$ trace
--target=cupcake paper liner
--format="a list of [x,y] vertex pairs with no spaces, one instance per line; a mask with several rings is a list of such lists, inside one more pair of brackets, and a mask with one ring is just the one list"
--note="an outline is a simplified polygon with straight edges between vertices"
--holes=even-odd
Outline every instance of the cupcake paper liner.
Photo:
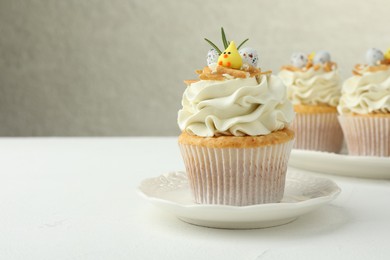
[[367,156],[390,157],[390,117],[346,116],[340,115],[339,119],[345,138],[348,150],[350,155]]
[[296,141],[294,147],[295,149],[312,150],[330,152],[336,153],[340,151],[342,146],[343,140],[343,133],[337,118],[337,113],[306,114],[297,113],[291,127],[296,133]]
[[179,144],[186,168],[190,186],[196,202],[202,204],[218,204],[239,206],[243,206],[256,204],[280,202],[284,193],[285,180],[287,168],[287,164],[294,140],[283,143],[270,146],[252,148],[212,148],[183,144]]

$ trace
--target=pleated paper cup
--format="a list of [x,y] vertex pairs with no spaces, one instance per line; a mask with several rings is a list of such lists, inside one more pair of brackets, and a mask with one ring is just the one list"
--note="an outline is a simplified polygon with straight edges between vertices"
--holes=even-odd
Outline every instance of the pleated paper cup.
[[296,133],[296,139],[294,147],[296,149],[310,150],[330,152],[337,153],[341,150],[343,142],[343,133],[337,118],[337,113],[297,113],[291,127]]
[[344,115],[340,115],[338,118],[345,136],[347,147],[350,155],[365,156],[390,157],[390,116],[366,116]]
[[218,204],[239,206],[243,206],[257,204],[280,202],[283,197],[284,192],[287,164],[293,144],[293,138],[283,143],[267,146],[244,148],[217,148],[179,143],[180,148],[185,164],[190,186],[196,202],[202,204]]

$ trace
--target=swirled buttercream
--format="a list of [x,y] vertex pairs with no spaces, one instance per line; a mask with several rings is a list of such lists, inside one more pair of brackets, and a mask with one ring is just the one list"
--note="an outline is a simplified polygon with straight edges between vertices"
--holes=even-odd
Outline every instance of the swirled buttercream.
[[377,71],[376,72],[364,71],[360,75],[352,76],[344,82],[342,89],[342,96],[338,108],[339,114],[347,114],[354,113],[358,114],[381,113],[390,113],[390,67],[389,69]]
[[188,86],[183,95],[182,103],[183,107],[178,114],[178,123],[181,130],[193,135],[208,137],[222,135],[228,135],[241,136],[248,135],[252,136],[263,135],[285,128],[293,121],[294,114],[291,102],[287,100],[286,92],[284,84],[278,77],[271,75],[267,76],[263,75],[258,82],[255,77],[250,77],[242,79],[238,78],[220,81],[204,80],[199,81]]
[[288,99],[291,100],[294,105],[300,104],[307,105],[317,105],[326,104],[335,107],[338,105],[341,92],[341,79],[337,70],[337,69],[328,72],[321,69],[315,70],[313,67],[305,71],[292,71],[284,69],[280,71],[279,76],[283,81],[287,87],[287,91]]

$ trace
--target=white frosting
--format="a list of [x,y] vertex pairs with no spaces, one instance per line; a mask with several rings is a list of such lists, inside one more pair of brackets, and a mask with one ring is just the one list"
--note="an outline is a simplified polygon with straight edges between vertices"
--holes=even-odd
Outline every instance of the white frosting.
[[390,69],[374,72],[363,71],[362,76],[355,76],[351,77],[344,82],[342,89],[342,95],[338,109],[340,114],[356,113],[359,114],[366,114],[375,112],[390,113]]
[[293,120],[294,114],[291,102],[287,100],[285,87],[282,81],[278,77],[272,76],[261,76],[260,83],[258,83],[255,77],[240,79],[240,78],[221,81],[202,80],[188,86],[183,95],[182,103],[183,107],[178,114],[178,123],[181,130],[199,136],[205,137],[223,135],[231,135],[240,136],[249,135],[253,136],[262,135],[266,135],[270,133],[287,127]]
[[315,70],[313,67],[305,71],[297,71],[283,70],[279,73],[279,77],[283,80],[287,87],[287,95],[294,105],[298,104],[311,105],[327,104],[335,107],[338,105],[341,92],[341,79],[337,70],[327,72],[322,69]]

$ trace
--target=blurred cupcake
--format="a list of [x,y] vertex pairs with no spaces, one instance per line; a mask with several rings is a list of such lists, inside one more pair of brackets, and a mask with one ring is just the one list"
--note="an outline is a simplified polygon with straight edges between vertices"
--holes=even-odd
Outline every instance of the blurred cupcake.
[[291,103],[287,100],[285,87],[281,80],[267,72],[262,72],[257,67],[258,56],[256,50],[249,48],[243,49],[239,52],[233,41],[228,45],[222,30],[226,50],[222,52],[213,44],[214,49],[208,53],[216,51],[219,55],[208,55],[208,66],[198,72],[200,80],[194,80],[186,81],[187,87],[183,95],[182,103],[183,107],[178,114],[178,123],[182,132],[179,138],[179,144],[186,168],[191,189],[197,203],[242,206],[255,204],[279,202],[283,197],[288,158],[293,144],[294,134],[288,127],[292,120],[294,115]]
[[366,56],[367,65],[356,65],[353,71],[354,75],[345,81],[342,88],[342,95],[338,109],[340,114],[339,118],[345,137],[348,150],[351,155],[388,157],[390,154],[390,49],[384,54],[378,49],[372,48],[367,51]]
[[292,101],[296,115],[291,127],[296,132],[296,140],[294,148],[298,149],[322,151],[339,153],[343,140],[343,136],[341,128],[337,119],[337,107],[341,93],[341,79],[338,72],[336,63],[332,62],[330,55],[327,51],[319,51],[308,56],[303,53],[294,53],[291,58],[292,65],[284,66],[278,74],[287,87],[287,91],[288,99]]

